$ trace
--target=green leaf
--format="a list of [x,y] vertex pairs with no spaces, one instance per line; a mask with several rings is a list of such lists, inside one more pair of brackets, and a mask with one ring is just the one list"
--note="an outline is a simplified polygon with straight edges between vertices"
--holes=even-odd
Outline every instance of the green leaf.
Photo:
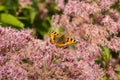
[[30,14],[30,21],[32,25],[37,14],[37,12],[35,11],[31,11]]
[[37,32],[42,35],[48,34],[47,33],[47,31],[46,30],[38,29],[37,28]]
[[112,58],[112,54],[111,56],[110,51],[108,47],[107,46],[103,46],[102,49],[102,51],[103,55],[102,53],[104,61],[107,63],[110,62],[108,61]]
[[59,58],[55,57],[53,58],[53,62],[58,62]]
[[108,80],[110,79],[106,76],[104,76],[104,80]]
[[22,59],[23,64],[24,63],[28,63],[28,60],[26,59]]
[[57,5],[57,3],[55,1],[52,5],[50,4],[46,4],[46,6],[49,11],[49,16],[51,16],[56,13],[57,13],[57,10],[55,9]]
[[120,72],[120,67],[118,67],[114,69],[115,71]]
[[46,19],[48,22],[51,27],[52,25],[52,19],[51,21],[50,17],[47,17]]
[[35,22],[35,27],[38,33],[43,36],[43,35],[47,34],[50,28],[51,28],[51,24],[52,24],[50,19],[51,18],[47,17],[43,20],[39,20],[39,19],[33,22]]
[[17,0],[2,0],[2,5],[4,5],[7,11],[8,12],[14,15],[15,15],[17,10],[18,10],[19,5],[19,1]]
[[26,17],[16,17],[20,20],[28,20],[28,18]]
[[31,6],[28,5],[24,6],[24,9],[32,10],[34,8]]
[[[103,80],[112,80],[114,79],[109,79],[111,78],[107,76],[104,76]],[[99,80],[99,79],[98,78],[98,80]]]
[[118,74],[116,74],[119,80],[120,80],[120,73]]
[[19,3],[18,0],[2,0],[2,5],[6,6],[6,8],[13,9],[16,7],[18,7]]
[[4,11],[6,9],[5,6],[0,5],[0,11]]
[[11,15],[6,13],[2,13],[1,15],[0,13],[0,22],[6,24],[8,24],[14,26],[18,28],[23,28],[24,26],[24,24],[15,17]]

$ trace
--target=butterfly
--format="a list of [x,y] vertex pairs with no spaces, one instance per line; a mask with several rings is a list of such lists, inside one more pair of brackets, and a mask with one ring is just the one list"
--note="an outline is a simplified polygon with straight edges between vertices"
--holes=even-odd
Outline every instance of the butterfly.
[[76,42],[75,39],[67,37],[63,34],[58,34],[57,32],[53,31],[52,30],[49,34],[50,38],[50,42],[53,44],[54,44],[58,47],[62,47],[67,46],[73,44],[77,43]]

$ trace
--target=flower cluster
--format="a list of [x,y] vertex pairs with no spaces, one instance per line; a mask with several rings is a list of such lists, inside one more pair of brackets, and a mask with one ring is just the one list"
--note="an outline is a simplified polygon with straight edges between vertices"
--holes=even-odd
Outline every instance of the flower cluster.
[[[57,14],[52,17],[53,22],[53,28],[55,29],[60,28],[62,27],[69,36],[74,37],[75,37],[78,42],[77,43],[76,48],[77,46],[77,52],[76,50],[77,56],[78,56],[82,59],[89,62],[90,64],[94,64],[95,63],[95,59],[97,59],[97,57],[102,55],[101,46],[107,46],[111,51],[116,52],[120,51],[120,43],[119,39],[120,39],[119,35],[120,31],[120,16],[117,12],[113,7],[114,6],[120,1],[116,0],[97,0],[93,1],[89,0],[67,0],[67,2],[55,0],[58,2],[58,10],[62,10],[63,12],[61,15]],[[108,66],[108,71],[107,69],[106,75],[108,75],[107,72],[109,73],[109,78],[111,79],[118,80],[114,70],[114,67]],[[118,63],[117,63],[118,65],[120,64]],[[110,73],[111,72],[113,73]]]
[[[104,80],[104,77],[108,75],[109,79],[118,80],[118,78],[115,73],[113,64],[108,63],[107,68],[107,70],[103,70],[103,69],[100,65],[95,62],[98,58],[102,56],[102,53],[101,46],[106,46],[112,50],[110,51],[114,51],[116,52],[120,51],[120,39],[118,34],[120,30],[120,18],[119,14],[117,14],[111,6],[115,4],[118,0],[97,0],[93,1],[87,0],[67,0],[65,3],[65,0],[57,0],[55,1],[59,4],[58,5],[56,9],[61,10],[64,12],[60,14],[53,15],[52,19],[53,21],[53,28],[55,29],[62,28],[65,30],[65,34],[75,38],[77,42],[76,42],[75,46],[69,46],[66,48],[59,48],[54,45],[51,44],[48,38],[47,37],[44,41],[40,40],[34,38],[31,34],[34,31],[30,30],[26,30],[18,31],[14,29],[8,28],[2,28],[0,27],[0,60],[0,79],[16,80],[58,80],[56,79],[65,80]],[[119,64],[116,65],[119,66]]]
[[[104,71],[100,68],[100,66],[90,62],[93,62],[92,57],[92,56],[96,55],[100,53],[97,47],[92,49],[93,50],[89,49],[96,46],[92,45],[91,45],[83,41],[83,43],[80,43],[82,44],[77,46],[83,46],[85,43],[85,46],[83,47],[83,52],[80,48],[78,49],[79,50],[58,48],[50,43],[49,40],[43,41],[32,38],[28,32],[26,32],[30,30],[24,31],[19,31],[9,28],[0,28],[2,33],[5,33],[0,36],[4,36],[5,37],[0,38],[5,40],[2,41],[7,41],[12,42],[16,39],[17,41],[14,42],[16,46],[15,47],[20,49],[18,50],[14,50],[14,47],[5,47],[5,49],[9,49],[14,51],[7,51],[3,54],[1,51],[0,58],[1,65],[0,68],[0,78],[3,79],[14,79],[12,80],[18,79],[18,80],[22,79],[26,80],[27,79],[32,79],[36,80],[40,79],[44,80],[63,79],[63,80],[76,79],[88,80],[88,79],[92,80],[97,79],[102,79],[104,75]],[[88,53],[88,57],[87,55],[80,55],[80,49],[82,54],[83,53],[87,52]],[[10,43],[9,43],[5,43],[3,44],[10,45]],[[14,37],[17,33],[19,36]],[[6,39],[7,36],[9,39]],[[20,38],[21,38],[19,41],[18,38]],[[28,41],[28,37],[30,38]],[[23,34],[22,35],[22,36],[19,35]],[[11,39],[11,41],[8,40]],[[84,51],[85,50],[86,48],[86,51]],[[89,57],[89,60],[86,59],[88,59]],[[90,75],[93,74],[95,75]],[[3,35],[7,35],[5,36]],[[90,57],[89,56],[90,54]],[[90,60],[92,61],[89,61]]]
[[[63,6],[61,6],[62,11],[63,9],[63,13],[61,15],[57,14],[52,17],[53,22],[53,28],[55,29],[61,27],[71,36],[77,38],[78,40],[83,39],[86,41],[91,43],[92,44],[100,45],[105,46],[103,45],[108,45],[109,42],[108,37],[109,39],[112,35],[117,36],[120,30],[120,17],[118,13],[112,8],[111,7],[111,6],[116,4],[117,2],[117,0],[99,0],[93,1],[85,0],[79,1],[81,0],[68,0],[68,2],[67,3],[63,3],[56,0],[56,1],[60,3],[58,3],[58,5],[62,5],[64,4],[64,8],[62,8]],[[119,49],[115,49],[113,50],[119,51],[120,49],[117,47],[115,47]]]
[[107,43],[109,44],[107,44],[110,49],[114,51],[120,51],[120,38],[118,37],[114,37]]
[[13,29],[9,28],[5,28],[5,29],[0,27],[0,37],[1,35],[0,42],[1,42],[0,45],[0,53],[3,53],[10,52],[18,50],[24,46],[25,44],[31,40],[30,33],[32,33],[32,30],[27,30],[29,31],[24,30],[20,32],[21,31],[17,31]]

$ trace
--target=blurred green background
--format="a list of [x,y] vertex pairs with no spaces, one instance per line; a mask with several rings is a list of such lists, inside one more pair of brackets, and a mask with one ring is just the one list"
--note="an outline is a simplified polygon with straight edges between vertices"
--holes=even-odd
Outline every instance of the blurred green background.
[[54,0],[0,0],[0,25],[6,27],[10,26],[20,30],[25,28],[29,29],[34,28],[36,31],[37,38],[42,39],[45,34],[47,34],[50,29],[52,24],[51,17],[53,14],[57,13],[57,10],[55,8],[57,5]]

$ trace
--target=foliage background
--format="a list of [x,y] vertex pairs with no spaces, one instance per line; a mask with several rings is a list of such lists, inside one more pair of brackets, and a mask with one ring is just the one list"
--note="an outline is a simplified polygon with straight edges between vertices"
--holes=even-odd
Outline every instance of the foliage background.
[[48,32],[51,27],[52,22],[51,20],[51,16],[56,13],[57,13],[57,9],[56,11],[55,7],[57,4],[52,0],[48,1],[44,0],[30,0],[32,1],[28,0],[23,1],[21,0],[1,0],[0,3],[1,4],[0,7],[0,25],[5,26],[10,26],[18,29],[29,28],[34,28],[36,31],[37,37],[42,39],[44,34],[45,35]]

